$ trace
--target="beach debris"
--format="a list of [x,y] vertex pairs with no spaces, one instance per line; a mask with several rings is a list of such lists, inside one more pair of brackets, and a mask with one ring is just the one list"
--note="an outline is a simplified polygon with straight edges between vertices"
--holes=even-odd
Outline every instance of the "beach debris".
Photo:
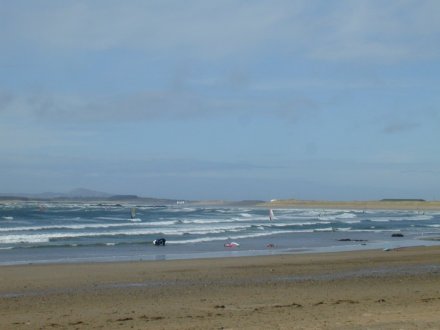
[[154,240],[153,243],[155,246],[165,246],[166,242],[166,239],[164,238],[161,238]]
[[241,244],[234,242],[227,242],[229,243],[225,243],[224,246],[225,247],[232,248],[237,247]]
[[390,236],[393,237],[403,237],[405,236],[401,233],[394,233]]

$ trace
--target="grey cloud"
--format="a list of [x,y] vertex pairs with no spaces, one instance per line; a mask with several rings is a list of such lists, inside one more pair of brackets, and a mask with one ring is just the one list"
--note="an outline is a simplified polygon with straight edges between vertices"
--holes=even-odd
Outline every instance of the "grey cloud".
[[417,123],[403,122],[395,122],[397,123],[390,124],[385,127],[384,126],[383,132],[389,134],[395,134],[413,130],[421,126]]
[[30,116],[40,120],[49,121],[98,121],[102,122],[121,121],[133,121],[145,119],[181,119],[206,115],[207,106],[203,104],[203,100],[191,94],[168,91],[162,92],[148,92],[125,96],[126,97],[114,97],[110,96],[104,97],[88,98],[84,96],[74,95],[64,95],[44,93],[22,96],[15,95],[9,103],[8,108],[10,112],[20,116]]
[[41,121],[69,123],[82,122],[98,122],[102,124],[110,122],[130,122],[148,120],[180,120],[199,119],[215,117],[271,116],[294,122],[315,115],[319,109],[319,104],[310,99],[299,96],[295,96],[278,100],[276,95],[268,95],[266,99],[243,98],[222,98],[203,96],[198,93],[189,91],[165,90],[161,91],[152,91],[122,96],[111,96],[90,98],[82,95],[66,95],[46,93],[36,93],[29,95],[8,95],[6,111],[19,117],[33,118]]
[[7,110],[12,103],[14,99],[13,94],[11,93],[5,92],[0,91],[0,112],[5,111]]

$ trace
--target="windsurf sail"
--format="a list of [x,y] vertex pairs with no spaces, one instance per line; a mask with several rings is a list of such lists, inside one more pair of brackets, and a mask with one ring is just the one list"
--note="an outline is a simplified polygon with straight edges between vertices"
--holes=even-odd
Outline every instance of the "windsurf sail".
[[134,219],[136,216],[136,208],[131,208],[131,219]]
[[269,219],[270,221],[274,220],[274,214],[272,209],[270,209],[269,212]]
[[224,246],[224,247],[233,248],[237,247],[241,244],[234,242],[227,242],[229,243],[225,243]]

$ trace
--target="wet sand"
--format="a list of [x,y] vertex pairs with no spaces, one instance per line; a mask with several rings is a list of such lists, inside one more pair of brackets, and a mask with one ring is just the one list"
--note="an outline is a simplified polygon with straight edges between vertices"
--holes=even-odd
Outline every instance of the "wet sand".
[[0,329],[7,329],[377,329],[440,329],[440,247],[419,247],[384,251],[363,251],[338,253],[286,255],[261,257],[114,263],[36,265],[0,266]]

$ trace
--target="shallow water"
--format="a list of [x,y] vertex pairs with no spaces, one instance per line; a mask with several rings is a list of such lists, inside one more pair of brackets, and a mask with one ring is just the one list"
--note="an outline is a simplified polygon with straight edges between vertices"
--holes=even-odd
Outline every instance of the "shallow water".
[[[70,203],[50,203],[22,202],[0,204],[0,264],[118,261],[129,260],[154,260],[221,257],[352,250],[365,249],[383,249],[419,245],[438,245],[439,241],[426,240],[426,238],[440,236],[440,212],[436,211],[353,210],[297,209],[274,209],[275,221],[269,221],[269,210],[261,208],[169,206],[155,206],[127,204]],[[152,246],[152,241],[160,237],[167,238],[167,245],[163,247]],[[238,242],[239,246],[235,248],[225,248],[224,244],[231,241]],[[136,207],[136,217],[131,219],[130,210]],[[394,233],[401,233],[404,237],[390,237]]]

